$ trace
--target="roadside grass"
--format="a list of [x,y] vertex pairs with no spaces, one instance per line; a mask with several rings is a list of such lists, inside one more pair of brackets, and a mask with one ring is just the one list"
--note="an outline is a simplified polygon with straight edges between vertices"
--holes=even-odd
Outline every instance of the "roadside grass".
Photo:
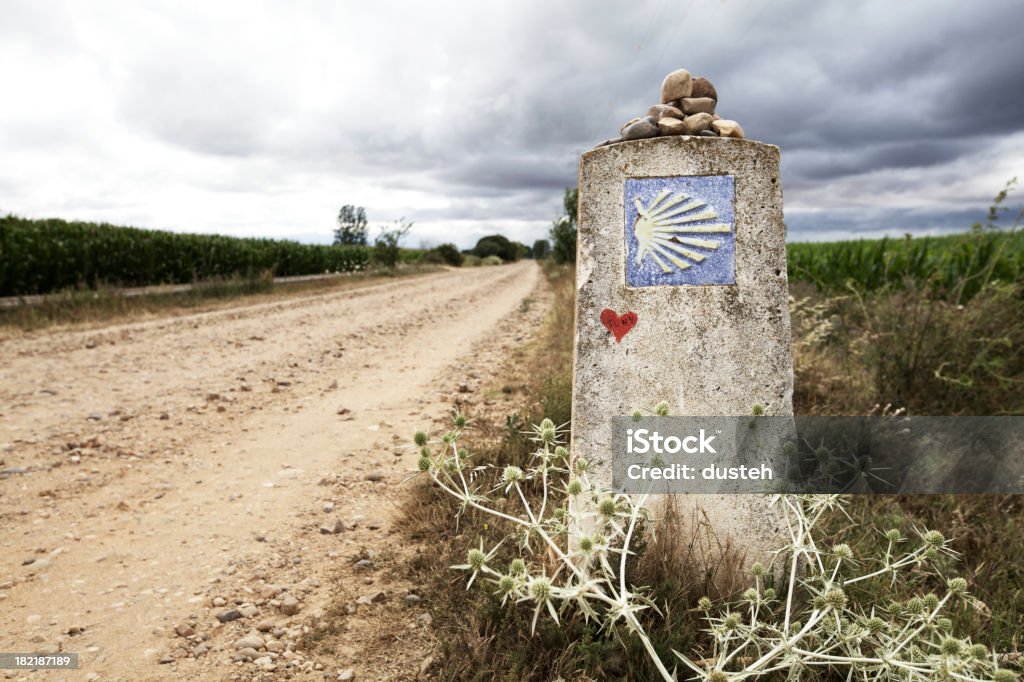
[[822,294],[805,284],[793,284],[791,310],[795,379],[794,406],[798,414],[865,414],[883,409],[886,405],[918,415],[983,415],[1024,414],[1024,287],[1021,283],[993,280],[983,285],[971,298],[959,303],[932,296],[928,285],[907,281],[904,286],[866,292],[850,286],[844,294]]
[[[1019,296],[1009,296],[1004,284],[978,294],[964,305],[934,308],[923,292],[883,289],[860,301],[854,296],[839,302],[795,284],[794,297],[808,299],[794,309],[795,402],[798,414],[864,414],[879,411],[894,398],[900,385],[926,392],[913,406],[927,414],[949,414],[950,404],[962,413],[1021,404],[1020,384],[1008,380],[997,368],[1017,378],[1016,337],[1024,323]],[[640,644],[625,632],[603,632],[567,611],[560,626],[542,617],[530,636],[531,607],[502,605],[492,586],[478,585],[467,591],[465,574],[450,567],[466,563],[466,552],[481,541],[489,548],[511,534],[511,526],[471,510],[459,515],[458,502],[423,479],[413,483],[401,515],[400,530],[424,550],[403,569],[425,590],[440,648],[432,672],[444,680],[657,679]],[[960,556],[941,567],[945,574],[965,576],[978,603],[957,606],[953,615],[955,631],[1016,660],[1024,631],[1024,502],[1014,496],[861,496],[849,500],[848,517],[836,514],[826,528],[836,542],[873,547],[880,538],[874,529],[900,528],[907,537],[917,528],[936,529],[951,539]],[[670,649],[701,651],[707,641],[706,624],[694,606],[703,595],[718,603],[733,598],[749,579],[738,571],[738,552],[720,542],[700,519],[684,518],[670,501],[657,522],[655,539],[639,545],[630,570],[631,583],[650,587],[661,614],[648,611],[644,625],[659,652],[671,661]],[[506,390],[523,389],[523,409],[502,423],[487,421],[476,423],[470,447],[476,464],[526,466],[534,446],[521,431],[546,415],[560,425],[570,418],[574,295],[571,269],[544,268],[555,293],[554,307],[540,338],[506,381]],[[909,581],[892,587],[868,580],[857,594],[859,603],[885,603],[942,589],[937,578],[914,570]],[[956,368],[972,382],[965,392],[936,376],[937,367]],[[695,559],[709,545],[723,552],[723,562],[706,570]],[[890,371],[883,366],[902,348],[915,360]],[[506,541],[493,563],[504,565],[513,557],[513,549]],[[979,347],[991,350],[983,362],[970,364]],[[922,316],[907,323],[908,310]],[[991,340],[1009,334],[1010,344]]]
[[0,309],[0,332],[31,331],[59,325],[91,325],[156,316],[174,316],[260,302],[301,294],[325,293],[369,285],[398,277],[416,276],[441,271],[442,267],[430,264],[402,265],[398,270],[373,269],[316,280],[274,283],[269,273],[256,277],[238,277],[197,282],[187,291],[159,291],[126,297],[117,287],[68,290],[47,296],[42,302]]
[[[460,516],[458,502],[423,478],[412,485],[397,525],[407,538],[424,549],[405,567],[412,579],[424,588],[440,647],[432,672],[441,680],[550,680],[559,677],[576,680],[653,679],[654,669],[640,643],[623,629],[604,632],[578,615],[566,611],[560,625],[544,617],[538,621],[535,635],[531,636],[532,606],[503,606],[490,586],[475,585],[467,591],[465,574],[450,569],[452,565],[465,563],[467,550],[481,542],[490,547],[514,532],[510,524],[470,509]],[[561,425],[571,417],[572,359],[574,331],[574,275],[571,268],[546,263],[544,272],[554,293],[554,306],[537,341],[528,349],[507,390],[523,389],[524,409],[506,419],[473,423],[474,464],[528,466],[535,446],[522,431],[546,416]],[[638,546],[639,558],[631,565],[630,582],[652,588],[662,614],[646,611],[643,621],[661,654],[671,660],[671,648],[687,649],[699,634],[700,618],[694,607],[699,597],[728,598],[729,586],[740,587],[735,577],[736,554],[725,550],[723,563],[707,572],[691,559],[709,546],[724,549],[707,525],[683,517],[671,503],[656,523],[654,539]],[[495,560],[496,564],[513,559],[514,548],[506,541]],[[540,494],[540,490],[527,490],[528,496]]]
[[[433,671],[440,679],[521,680],[550,678],[553,670],[575,669],[576,658],[592,658],[595,662],[607,657],[606,647],[594,643],[597,633],[588,631],[583,623],[571,622],[562,627],[541,621],[535,637],[530,637],[530,610],[502,607],[499,599],[486,589],[466,590],[465,577],[449,568],[464,561],[467,550],[482,538],[485,544],[496,543],[511,532],[511,526],[470,509],[458,517],[458,502],[437,488],[424,476],[412,483],[396,524],[403,535],[423,548],[405,569],[416,583],[422,585],[440,647]],[[554,304],[538,339],[520,355],[522,366],[502,384],[502,392],[524,394],[524,407],[501,423],[500,418],[471,421],[475,456],[480,464],[527,466],[533,448],[523,429],[546,413],[559,424],[570,420],[574,290],[572,270],[545,265],[545,272],[554,295]],[[505,559],[511,559],[511,548],[504,547]]]

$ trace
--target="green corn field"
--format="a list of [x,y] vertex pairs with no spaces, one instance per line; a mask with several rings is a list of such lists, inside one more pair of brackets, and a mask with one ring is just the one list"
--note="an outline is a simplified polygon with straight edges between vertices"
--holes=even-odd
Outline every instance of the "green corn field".
[[369,265],[371,253],[368,247],[309,245],[291,241],[175,233],[82,222],[69,222],[57,219],[31,220],[8,215],[0,218],[0,296],[42,294],[73,288],[94,288],[105,285],[130,287],[160,284],[176,284],[236,276],[253,277],[268,272],[277,277],[363,270]]
[[942,237],[892,238],[822,243],[791,243],[787,247],[789,281],[809,281],[823,291],[838,291],[852,286],[863,291],[871,291],[887,287],[899,287],[911,281],[929,285],[939,295],[955,295],[962,299],[972,297],[986,281],[1018,282],[1024,273],[1024,233],[1013,231],[979,231]]

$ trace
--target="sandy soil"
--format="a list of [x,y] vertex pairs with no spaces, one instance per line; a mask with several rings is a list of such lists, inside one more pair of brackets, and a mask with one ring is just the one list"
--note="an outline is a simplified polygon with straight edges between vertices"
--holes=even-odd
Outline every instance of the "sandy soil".
[[[386,568],[407,551],[388,530],[405,478],[414,470],[417,456],[409,443],[412,432],[445,416],[456,402],[485,401],[476,391],[512,348],[529,340],[534,324],[524,324],[526,298],[543,295],[542,277],[533,262],[508,266],[466,269],[266,303],[90,329],[37,332],[0,342],[0,652],[77,652],[82,663],[79,671],[4,671],[8,679],[339,679],[412,679],[431,650],[429,615],[417,605],[415,590]],[[328,653],[307,648],[340,581],[360,598],[348,605],[342,641]],[[376,621],[398,618],[401,636]]]

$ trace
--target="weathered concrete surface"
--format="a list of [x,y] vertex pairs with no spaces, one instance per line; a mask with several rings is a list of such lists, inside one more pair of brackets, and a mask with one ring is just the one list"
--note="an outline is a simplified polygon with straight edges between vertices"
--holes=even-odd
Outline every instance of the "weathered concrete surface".
[[[757,403],[774,415],[792,415],[792,368],[779,148],[749,140],[712,138],[666,137],[608,145],[583,154],[580,164],[575,365],[573,403],[573,455],[590,459],[595,481],[611,486],[611,419],[668,400],[671,415],[747,415]],[[627,177],[734,175],[734,284],[628,287],[626,283],[626,236],[624,194]],[[730,536],[754,556],[778,545],[779,517],[768,507],[765,495],[678,497],[679,502],[702,505],[721,540]],[[600,321],[603,309],[637,313],[639,322],[618,343]]]

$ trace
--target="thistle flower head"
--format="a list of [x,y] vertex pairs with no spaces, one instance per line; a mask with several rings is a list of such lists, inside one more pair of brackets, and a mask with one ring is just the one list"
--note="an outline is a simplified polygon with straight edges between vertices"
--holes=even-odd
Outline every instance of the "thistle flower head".
[[1018,682],[1018,676],[1013,671],[1006,669],[996,669],[993,673],[993,682]]
[[478,572],[486,564],[487,558],[486,554],[481,550],[476,548],[472,548],[468,551],[467,562],[471,569]]
[[642,411],[638,410],[634,410],[631,415],[632,421],[636,422],[640,421],[643,417]]
[[569,456],[569,450],[563,446],[557,446],[554,450],[554,458],[561,460],[567,460]]
[[926,609],[923,600],[919,597],[914,597],[906,602],[905,608],[906,612],[912,615],[920,615]]
[[421,456],[431,457],[433,453],[432,449],[428,446],[423,446],[420,450]]
[[527,586],[527,591],[531,598],[538,602],[543,602],[548,600],[551,596],[552,583],[547,577],[541,576],[531,578]]
[[481,538],[479,547],[470,549],[467,553],[467,564],[452,566],[452,568],[462,570],[468,570],[472,572],[471,576],[467,584],[467,589],[469,589],[481,571],[486,569],[487,562],[492,558],[499,548],[501,543],[497,545],[488,553],[483,552],[483,539]]
[[745,590],[742,596],[745,601],[752,603],[756,603],[759,599],[760,595],[757,589],[753,588],[749,588]]
[[904,612],[904,606],[898,602],[890,599],[882,606],[882,609],[894,616],[900,617]]
[[944,637],[940,644],[940,651],[944,656],[953,657],[959,657],[963,651],[963,643],[958,639],[951,637]]
[[589,536],[584,536],[579,539],[579,549],[583,552],[588,553],[592,551],[594,546],[593,540]]
[[510,575],[503,575],[498,579],[497,583],[499,594],[506,595],[516,590],[517,582],[516,578]]
[[430,457],[426,456],[421,456],[418,461],[418,470],[425,472],[430,470],[432,466],[432,461]]
[[516,558],[510,563],[509,570],[510,574],[516,576],[525,574],[526,570],[526,565],[524,561],[520,558]]
[[728,630],[735,630],[739,628],[742,623],[742,619],[740,614],[735,612],[731,612],[727,614],[723,620],[723,626]]
[[954,594],[961,594],[965,592],[968,586],[966,579],[959,577],[954,577],[949,580],[947,584],[950,592]]
[[853,559],[853,550],[847,543],[842,543],[834,546],[832,549],[833,554],[839,559],[848,560]]
[[466,427],[468,423],[468,418],[460,412],[455,414],[453,419],[453,423],[455,427],[461,429]]
[[763,595],[765,600],[768,601],[775,599],[776,595],[776,591],[772,588],[765,588]]
[[573,478],[568,484],[567,491],[570,496],[576,496],[580,495],[583,491],[583,484],[581,480],[577,478]]
[[832,588],[825,593],[824,598],[827,605],[833,609],[840,610],[846,606],[847,602],[847,597],[844,591],[840,588]]
[[523,479],[524,475],[523,471],[519,466],[509,465],[503,470],[501,478],[502,482],[509,485],[517,483]]
[[979,659],[983,659],[987,658],[988,654],[988,650],[986,646],[982,644],[973,644],[970,648],[970,655],[975,658]]
[[869,633],[877,635],[883,632],[887,629],[887,624],[885,620],[877,616],[873,616],[864,621],[864,627],[867,629]]
[[610,497],[603,497],[598,504],[598,510],[601,515],[607,518],[610,518],[614,517],[618,510],[616,501]]
[[730,676],[725,671],[719,670],[713,670],[708,672],[707,677],[707,682],[728,682]]
[[541,442],[548,445],[552,445],[556,442],[557,436],[557,431],[553,422],[549,419],[544,419],[542,423],[535,428],[536,437]]
[[756,577],[761,577],[765,575],[766,571],[764,565],[760,562],[755,562],[751,567],[751,573]]
[[923,534],[922,538],[928,546],[935,549],[939,549],[943,547],[945,542],[945,539],[942,533],[938,531],[932,530],[933,531],[928,531]]
[[577,458],[573,463],[573,470],[577,475],[581,475],[587,472],[589,468],[589,463],[586,459],[582,458]]
[[752,406],[751,411],[753,416],[764,416],[766,413],[766,408],[761,404],[756,404]]
[[936,594],[932,593],[928,593],[922,597],[922,602],[924,606],[927,611],[932,611],[937,608],[940,600]]
[[669,412],[669,403],[666,401],[661,401],[655,406],[654,411],[656,415],[661,416],[668,416]]
[[885,536],[888,541],[893,542],[898,542],[901,538],[901,533],[899,529],[895,528],[891,528],[885,532]]
[[712,602],[707,596],[702,596],[698,601],[698,608],[703,611],[708,612],[713,606]]
[[414,442],[418,447],[422,447],[426,445],[428,441],[428,436],[425,432],[421,431],[417,431],[414,436]]

